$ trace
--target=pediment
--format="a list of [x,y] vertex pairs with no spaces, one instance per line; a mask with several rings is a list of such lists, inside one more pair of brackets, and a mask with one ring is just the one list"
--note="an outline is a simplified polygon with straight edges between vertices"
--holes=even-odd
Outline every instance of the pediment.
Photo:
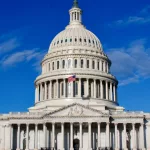
[[75,103],[74,104],[66,106],[55,111],[45,115],[44,117],[87,117],[85,116],[90,117],[103,116],[107,116],[109,115],[105,114],[98,110],[79,104]]

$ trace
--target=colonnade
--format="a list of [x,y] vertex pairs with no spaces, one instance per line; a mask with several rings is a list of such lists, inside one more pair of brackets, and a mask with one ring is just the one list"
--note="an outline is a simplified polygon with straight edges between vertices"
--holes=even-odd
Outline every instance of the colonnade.
[[72,98],[76,97],[81,98],[88,98],[101,99],[105,99],[110,101],[117,102],[117,96],[116,94],[117,88],[116,84],[106,80],[105,81],[98,79],[91,79],[77,78],[75,82],[68,82],[68,79],[58,79],[42,82],[36,86],[35,97],[35,101],[36,103],[40,101],[47,100],[62,98]]
[[[127,150],[125,149],[131,149],[135,150],[139,148],[142,150],[146,149],[145,148],[144,141],[144,124],[140,124],[139,129],[139,133],[140,144],[138,148],[137,144],[137,138],[135,135],[135,125],[137,124],[131,124],[132,126],[132,133],[133,131],[132,138],[132,147],[128,148],[127,145],[127,124],[125,123],[123,123],[123,132],[121,137],[123,142],[122,149]],[[106,130],[105,131],[105,137],[106,145],[105,145],[108,149],[112,148],[112,145],[110,143],[110,126],[112,126],[112,123],[107,122],[105,125]],[[88,150],[92,150],[92,122],[88,122],[87,124],[86,122],[88,129]],[[101,128],[102,123],[104,125],[104,123],[100,122],[97,123],[97,127],[97,149],[102,148],[101,143]],[[50,143],[51,143],[50,147],[56,149],[55,144],[56,135],[56,131],[55,128],[57,123],[50,123],[52,126],[52,138]],[[62,141],[61,150],[64,150],[65,148],[65,144],[64,146],[65,140],[65,122],[60,122],[62,123],[59,123],[61,127],[61,137]],[[118,124],[116,123],[114,123],[114,130],[115,138],[114,136],[115,142],[115,146],[113,147],[116,150],[120,149],[118,139],[121,139],[116,136],[118,136],[117,131],[118,133]],[[72,121],[70,124],[70,140],[69,147],[70,145],[70,150],[74,150],[73,145],[74,124]],[[81,150],[83,147],[83,124],[86,124],[82,122],[79,123],[79,133],[80,142],[79,144]],[[43,123],[43,135],[44,135],[42,140],[44,141],[44,147],[48,147],[47,142],[47,124],[49,123]],[[38,150],[38,124],[35,124],[35,128],[34,141],[34,149]],[[29,140],[30,124],[26,124],[26,150],[29,150]],[[20,150],[20,142],[21,142],[20,138],[21,124],[18,124],[17,127],[17,150]],[[13,138],[14,140],[13,131],[13,125],[11,125],[11,141],[10,145],[11,145],[10,149],[13,149]]]

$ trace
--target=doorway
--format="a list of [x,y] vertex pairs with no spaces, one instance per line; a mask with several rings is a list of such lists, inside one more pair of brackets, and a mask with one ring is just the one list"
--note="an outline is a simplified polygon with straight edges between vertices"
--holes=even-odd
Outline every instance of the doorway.
[[79,139],[74,139],[73,142],[73,146],[74,150],[79,150]]

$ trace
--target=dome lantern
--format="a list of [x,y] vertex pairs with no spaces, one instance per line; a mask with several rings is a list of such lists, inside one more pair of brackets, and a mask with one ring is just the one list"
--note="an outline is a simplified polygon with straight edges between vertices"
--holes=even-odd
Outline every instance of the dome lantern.
[[82,22],[82,11],[79,7],[78,5],[78,1],[76,0],[74,0],[72,9],[68,12],[70,12],[70,24],[79,24],[77,23],[81,24]]

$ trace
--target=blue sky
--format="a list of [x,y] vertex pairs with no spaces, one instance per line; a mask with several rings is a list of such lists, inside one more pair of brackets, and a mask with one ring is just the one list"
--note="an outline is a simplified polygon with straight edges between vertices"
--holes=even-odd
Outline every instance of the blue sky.
[[[73,0],[57,1],[47,0],[42,1],[40,0],[6,0],[1,2],[0,9],[0,86],[0,113],[7,113],[11,111],[27,111],[27,108],[34,105],[34,80],[40,73],[40,62],[48,50],[51,41],[56,34],[65,28],[65,27],[69,22],[69,17],[68,10],[71,8]],[[79,4],[83,11],[83,22],[85,26],[99,37],[103,45],[105,53],[107,53],[112,62],[112,67],[111,72],[116,76],[119,81],[118,94],[119,104],[129,110],[150,112],[150,32],[150,1],[148,0],[105,0],[79,0]]]

